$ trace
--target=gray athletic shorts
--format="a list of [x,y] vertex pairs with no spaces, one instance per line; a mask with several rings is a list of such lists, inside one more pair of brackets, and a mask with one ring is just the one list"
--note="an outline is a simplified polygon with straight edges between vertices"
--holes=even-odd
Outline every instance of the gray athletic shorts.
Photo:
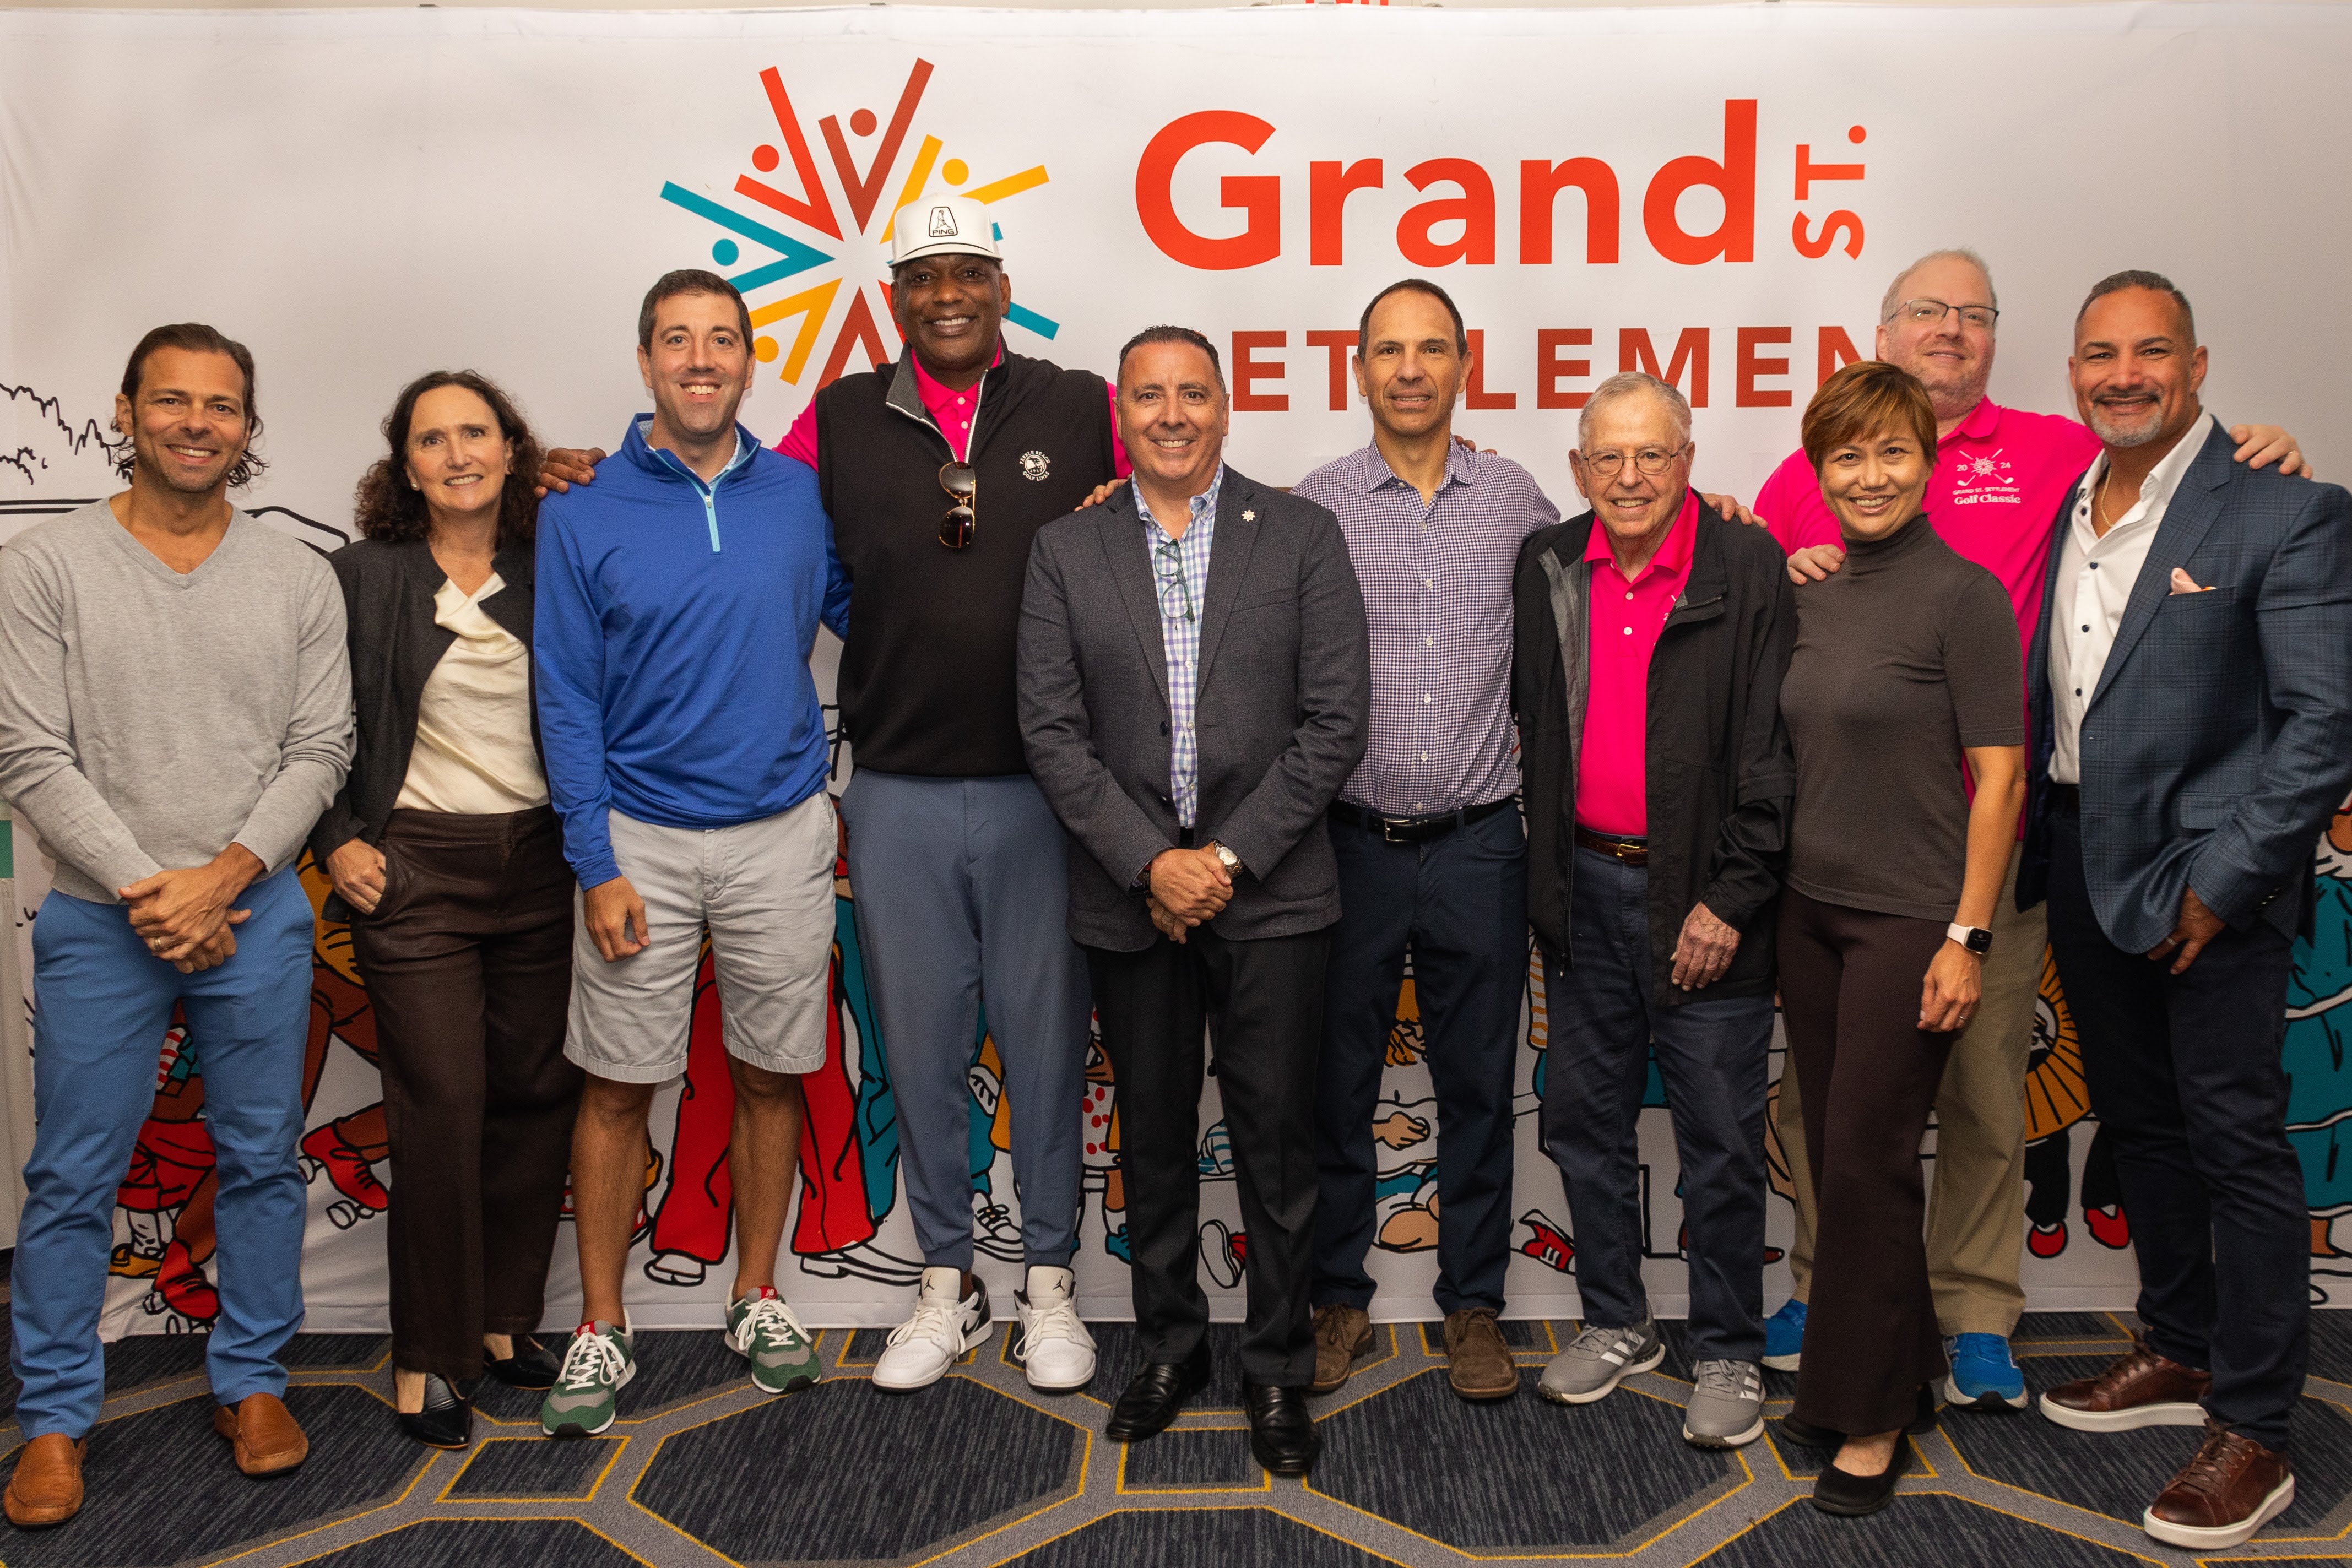
[[615,861],[646,907],[648,946],[633,956],[607,963],[589,934],[581,894],[565,1056],[586,1071],[612,1082],[662,1083],[685,1072],[704,928],[709,928],[727,1051],[741,1061],[781,1073],[816,1071],[825,1058],[828,1019],[828,970],[835,927],[834,877],[837,840],[833,804],[822,789],[793,808],[768,819],[712,831],[645,824],[614,810],[608,818]]

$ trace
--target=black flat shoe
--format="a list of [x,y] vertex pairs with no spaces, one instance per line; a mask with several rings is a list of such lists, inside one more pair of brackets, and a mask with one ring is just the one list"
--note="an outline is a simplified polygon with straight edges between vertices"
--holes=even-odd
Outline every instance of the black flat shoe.
[[561,1371],[561,1360],[532,1334],[512,1335],[513,1354],[505,1359],[485,1358],[485,1369],[488,1375],[508,1386],[529,1390],[545,1390],[552,1387]]
[[444,1378],[429,1374],[425,1376],[425,1407],[420,1413],[396,1413],[401,1431],[415,1441],[437,1448],[464,1448],[470,1442],[470,1407]]
[[1250,1424],[1252,1454],[1271,1475],[1303,1475],[1308,1472],[1319,1452],[1320,1437],[1308,1409],[1307,1389],[1244,1384],[1244,1402]]
[[1878,1476],[1856,1476],[1836,1468],[1833,1462],[1825,1466],[1819,1475],[1811,1500],[1816,1509],[1834,1515],[1854,1517],[1874,1513],[1886,1507],[1895,1494],[1900,1476],[1910,1468],[1912,1446],[1906,1436],[1898,1439],[1886,1469]]
[[1131,1442],[1148,1438],[1164,1429],[1181,1411],[1187,1400],[1207,1385],[1212,1366],[1204,1341],[1183,1363],[1149,1363],[1137,1373],[1119,1397],[1106,1427],[1106,1436],[1112,1441]]
[[[1805,1448],[1835,1452],[1846,1439],[1846,1434],[1802,1422],[1792,1416],[1780,1419],[1776,1431],[1785,1441]],[[1936,1402],[1933,1385],[1923,1385],[1918,1391],[1913,1417],[1904,1429],[1908,1434],[1921,1434],[1937,1429],[1939,1424],[1939,1414]]]

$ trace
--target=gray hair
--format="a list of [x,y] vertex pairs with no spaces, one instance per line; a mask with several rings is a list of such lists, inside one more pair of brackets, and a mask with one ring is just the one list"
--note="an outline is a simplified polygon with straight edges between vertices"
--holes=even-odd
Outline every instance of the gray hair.
[[1645,372],[1628,371],[1611,376],[1593,390],[1580,413],[1578,424],[1578,439],[1580,449],[1588,442],[1594,414],[1608,403],[1638,393],[1648,393],[1664,402],[1677,430],[1677,442],[1686,443],[1690,438],[1692,424],[1691,408],[1686,399],[1674,385]]
[[1918,257],[1895,277],[1889,286],[1883,299],[1879,319],[1882,324],[1891,320],[1897,308],[1903,301],[1903,291],[1910,277],[1924,266],[1938,260],[1959,260],[1973,266],[1985,279],[1988,297],[1986,303],[1998,310],[1998,296],[1989,266],[1978,252],[1969,247],[1948,247],[1934,250]]
[[2168,295],[2179,314],[2183,333],[2189,345],[2194,346],[2197,341],[2192,308],[2185,294],[2167,277],[2149,270],[2129,269],[2110,275],[2095,285],[2078,310],[2074,324],[2078,332],[2082,319],[2093,303],[2104,297],[2128,289],[2143,289]]

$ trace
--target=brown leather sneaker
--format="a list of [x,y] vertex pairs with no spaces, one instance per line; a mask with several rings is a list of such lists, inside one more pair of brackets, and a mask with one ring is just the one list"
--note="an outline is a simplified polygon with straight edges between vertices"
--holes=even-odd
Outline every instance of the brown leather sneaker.
[[1338,1390],[1349,1375],[1354,1362],[1372,1350],[1373,1335],[1370,1319],[1364,1310],[1332,1302],[1314,1310],[1314,1335],[1316,1346],[1316,1370],[1309,1392],[1319,1395]]
[[77,1514],[84,1499],[81,1463],[88,1438],[73,1439],[59,1434],[46,1434],[29,1440],[23,1448],[1,1503],[10,1522],[24,1530],[60,1524]]
[[2169,1544],[2199,1551],[2226,1550],[2242,1544],[2294,1501],[2294,1479],[2289,1457],[2209,1420],[2204,1445],[2143,1515],[2143,1527],[2151,1537]]
[[1442,1328],[1449,1363],[1449,1384],[1455,1395],[1469,1401],[1493,1401],[1510,1397],[1519,1390],[1519,1371],[1503,1337],[1494,1311],[1487,1309],[1461,1309],[1448,1314]]
[[2154,1426],[2204,1426],[2207,1418],[2200,1402],[2210,1391],[2210,1375],[2161,1357],[2136,1335],[2132,1351],[2116,1360],[2094,1377],[2075,1380],[2043,1393],[2039,1408],[2048,1419],[2074,1429],[2091,1432],[2114,1432]]
[[232,1442],[236,1466],[247,1477],[257,1479],[282,1473],[298,1466],[308,1457],[308,1437],[281,1399],[272,1394],[259,1393],[248,1396],[233,1408],[217,1405],[212,1419],[215,1431]]

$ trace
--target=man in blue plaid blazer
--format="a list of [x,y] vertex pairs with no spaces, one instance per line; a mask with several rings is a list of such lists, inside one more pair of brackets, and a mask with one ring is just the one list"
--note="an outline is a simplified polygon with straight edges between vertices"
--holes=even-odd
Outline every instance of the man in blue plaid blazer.
[[2070,369],[2080,411],[2104,445],[2053,522],[2042,622],[2027,671],[2034,748],[2028,841],[2018,888],[2021,908],[2047,896],[2051,946],[2081,1040],[2092,1102],[2109,1135],[2140,1269],[2142,1338],[2103,1373],[2049,1391],[2040,1407],[2053,1422],[2092,1433],[2168,1424],[2204,1427],[2203,1446],[2143,1516],[2148,1533],[2172,1545],[2215,1552],[2241,1543],[2294,1499],[2286,1434],[2307,1361],[2307,1228],[2299,1165],[2284,1134],[2288,1085],[2280,1061],[2293,938],[2312,925],[2314,843],[2352,785],[2352,497],[2343,489],[2237,465],[2197,397],[2207,365],[2186,297],[2158,274],[2128,271],[2099,283],[2079,313]]

